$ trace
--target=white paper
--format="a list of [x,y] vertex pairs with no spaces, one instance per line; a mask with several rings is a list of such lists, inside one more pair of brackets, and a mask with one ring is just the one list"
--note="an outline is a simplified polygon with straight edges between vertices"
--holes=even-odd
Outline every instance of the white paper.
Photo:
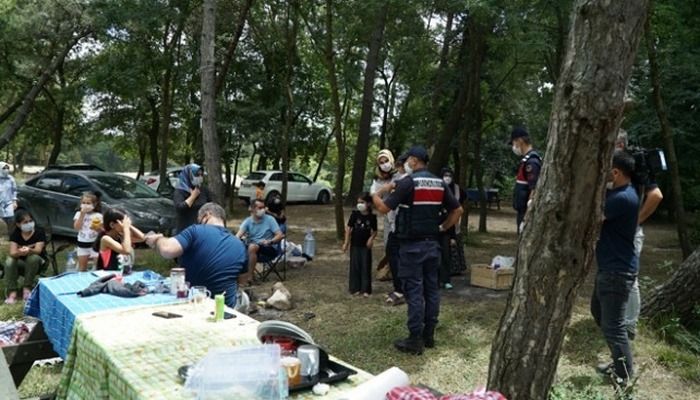
[[385,400],[387,392],[396,387],[409,385],[409,379],[407,373],[396,367],[392,367],[364,383],[356,387],[347,393],[341,396],[341,400]]

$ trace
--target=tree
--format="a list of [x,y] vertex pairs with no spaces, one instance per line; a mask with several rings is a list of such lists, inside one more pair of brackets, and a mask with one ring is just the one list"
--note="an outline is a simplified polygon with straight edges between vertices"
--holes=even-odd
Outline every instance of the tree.
[[700,246],[689,256],[683,262],[674,272],[670,279],[663,284],[652,288],[646,295],[643,300],[641,310],[641,315],[646,318],[657,320],[671,315],[679,317],[683,323],[693,322],[696,318],[695,314],[698,303],[697,294],[700,289]]
[[554,378],[565,334],[575,300],[590,268],[595,245],[600,230],[605,181],[610,168],[614,140],[619,127],[625,93],[642,32],[648,4],[648,0],[622,0],[617,2],[578,0],[575,4],[563,67],[557,84],[548,133],[547,159],[541,175],[538,192],[518,247],[515,281],[493,342],[487,386],[502,393],[511,400],[547,398]]

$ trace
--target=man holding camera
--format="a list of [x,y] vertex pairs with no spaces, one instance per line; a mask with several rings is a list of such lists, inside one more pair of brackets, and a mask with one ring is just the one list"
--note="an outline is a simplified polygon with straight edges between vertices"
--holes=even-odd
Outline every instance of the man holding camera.
[[[644,237],[642,226],[646,219],[653,214],[663,198],[663,194],[656,183],[652,174],[646,173],[644,181],[636,182],[633,178],[633,182],[638,188],[643,186],[643,196],[639,189],[638,192],[642,200],[638,218],[638,224],[634,242],[636,255],[639,259],[643,247]],[[626,309],[625,322],[629,339],[634,340],[636,333],[636,327],[641,307],[641,303],[638,280],[635,280]],[[616,149],[627,151],[628,147],[628,133],[620,128],[615,143]]]

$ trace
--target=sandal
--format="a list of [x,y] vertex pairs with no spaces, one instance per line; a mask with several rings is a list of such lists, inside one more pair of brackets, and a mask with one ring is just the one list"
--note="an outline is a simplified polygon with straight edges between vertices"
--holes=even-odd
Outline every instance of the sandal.
[[386,301],[387,303],[395,306],[398,305],[405,303],[405,301],[404,296],[400,295],[395,292],[391,292],[393,293],[390,293]]

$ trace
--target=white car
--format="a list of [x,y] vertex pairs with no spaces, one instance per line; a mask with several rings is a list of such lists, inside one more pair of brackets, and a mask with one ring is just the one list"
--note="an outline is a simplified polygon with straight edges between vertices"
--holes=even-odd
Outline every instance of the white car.
[[[301,174],[293,172],[288,172],[287,202],[317,202],[321,204],[326,204],[330,202],[332,198],[332,190],[328,186],[321,184],[312,182],[309,178]],[[256,188],[254,184],[261,181],[266,184],[263,193],[263,198],[265,199],[274,194],[281,194],[282,190],[282,171],[278,170],[262,170],[253,172],[246,177],[241,183],[238,193],[238,197],[247,202],[256,195]]]
[[[183,167],[172,167],[166,169],[166,174],[168,178],[170,184],[165,187],[160,188],[160,194],[168,194],[172,195],[175,187],[177,187],[178,179],[180,173]],[[142,181],[147,185],[153,189],[158,191],[160,184],[160,178],[159,171],[156,170],[145,174],[138,179]]]

